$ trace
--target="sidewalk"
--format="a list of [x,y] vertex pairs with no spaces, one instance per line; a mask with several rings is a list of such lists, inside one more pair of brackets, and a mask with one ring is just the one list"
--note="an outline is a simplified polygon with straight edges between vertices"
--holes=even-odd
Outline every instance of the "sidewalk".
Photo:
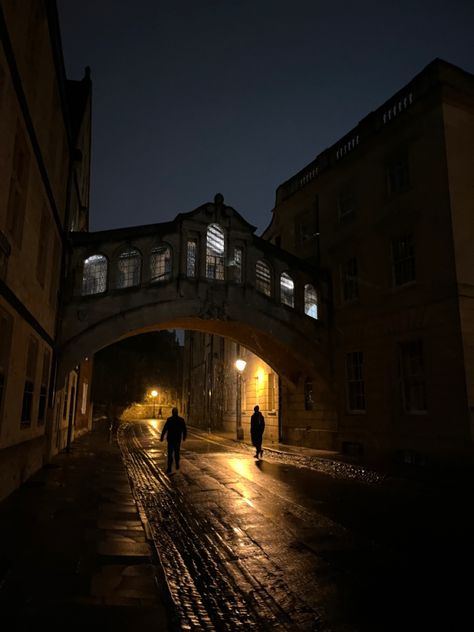
[[144,525],[137,511],[119,449],[115,441],[109,441],[107,424],[98,422],[91,431],[73,442],[70,454],[61,454],[0,504],[0,605],[3,621],[9,620],[8,630],[31,630],[43,625],[51,629],[83,630],[91,624],[118,632],[159,630],[165,632],[173,629],[165,584],[156,554],[148,542]]

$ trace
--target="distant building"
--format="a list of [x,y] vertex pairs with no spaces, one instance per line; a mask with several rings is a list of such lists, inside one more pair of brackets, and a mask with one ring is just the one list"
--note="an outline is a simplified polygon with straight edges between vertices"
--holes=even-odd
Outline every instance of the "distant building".
[[91,81],[87,71],[82,81],[66,80],[55,3],[41,0],[23,0],[19,2],[0,1],[0,353],[0,498],[5,496],[42,466],[44,458],[65,446],[74,433],[90,426],[87,386],[90,381],[88,363],[69,374],[65,391],[54,397],[56,357],[55,342],[60,310],[60,291],[68,247],[67,233],[71,230],[87,230],[88,224],[91,111]]
[[[472,457],[474,421],[474,76],[442,60],[435,60],[376,111],[369,113],[356,127],[277,189],[273,218],[263,237],[284,249],[312,261],[327,273],[332,285],[330,337],[337,420],[333,446],[348,453],[369,458],[420,463]],[[283,438],[291,443],[301,437],[290,418],[283,420]],[[313,433],[308,442],[318,448],[317,433]]]
[[[237,438],[238,392],[238,380],[240,380],[240,418],[244,440],[250,440],[250,417],[256,404],[258,405],[266,420],[265,443],[278,442],[280,433],[279,422],[279,376],[266,362],[244,347],[228,339],[219,336],[192,331],[185,331],[183,390],[184,413],[191,424],[206,430],[230,432]],[[235,363],[237,359],[243,359],[246,364],[240,375]]]

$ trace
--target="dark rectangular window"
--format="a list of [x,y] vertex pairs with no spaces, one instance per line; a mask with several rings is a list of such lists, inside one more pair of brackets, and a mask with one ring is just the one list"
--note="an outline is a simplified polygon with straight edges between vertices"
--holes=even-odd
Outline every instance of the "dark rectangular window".
[[425,380],[424,369],[423,345],[421,340],[413,340],[399,343],[399,367],[401,391],[402,403],[404,412],[409,413],[422,413],[427,411],[426,400]]
[[295,229],[296,237],[296,247],[304,247],[307,243],[315,241],[316,235],[315,218],[311,212],[307,212],[298,218],[297,217]]
[[345,193],[347,194],[341,194],[338,199],[338,218],[341,223],[354,219],[356,212],[356,200],[353,194]]
[[387,166],[386,172],[387,174],[387,188],[389,196],[406,191],[409,187],[410,183],[410,178],[408,160],[405,156],[392,161]]
[[349,412],[365,412],[366,407],[365,396],[365,391],[363,371],[363,353],[359,351],[355,352],[351,352],[346,355],[346,368],[347,390],[347,404]]
[[395,286],[401,286],[416,281],[415,250],[413,236],[409,235],[397,239],[392,242],[393,280]]
[[59,273],[61,268],[61,264],[59,244],[58,238],[54,234],[53,240],[52,257],[51,266],[49,298],[50,305],[53,307],[56,305],[57,299],[57,294],[59,278]]
[[8,373],[8,368],[10,352],[12,328],[12,317],[0,308],[0,421],[2,417],[2,407],[6,385],[6,381]]
[[350,302],[358,299],[359,294],[358,273],[358,268],[357,259],[353,257],[345,262],[342,266],[341,272],[342,280],[342,295],[344,302]]
[[41,380],[40,387],[39,403],[38,416],[38,424],[44,424],[45,420],[47,397],[48,384],[49,380],[50,360],[50,354],[48,350],[45,350],[43,354],[43,363]]
[[305,410],[313,410],[314,401],[313,400],[313,383],[312,381],[307,379],[304,384],[304,398]]
[[29,153],[22,128],[18,120],[16,128],[10,184],[7,211],[7,228],[13,240],[19,248],[21,246],[27,197],[27,191],[29,171]]
[[36,266],[36,273],[37,279],[42,288],[45,284],[45,279],[49,249],[48,218],[46,203],[44,204],[42,209],[38,243],[37,259]]
[[35,378],[38,349],[38,343],[36,339],[31,336],[28,345],[26,369],[21,418],[21,423],[23,426],[27,425],[31,425],[32,419],[32,408],[35,386]]

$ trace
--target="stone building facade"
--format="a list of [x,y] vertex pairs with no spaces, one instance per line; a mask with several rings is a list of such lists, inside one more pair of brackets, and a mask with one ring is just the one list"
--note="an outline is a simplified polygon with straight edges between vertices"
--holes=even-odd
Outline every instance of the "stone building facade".
[[67,389],[54,397],[56,357],[55,343],[60,312],[61,288],[64,266],[68,255],[67,236],[69,230],[86,230],[88,225],[90,142],[90,115],[91,81],[87,71],[82,81],[66,80],[55,3],[43,0],[2,1],[0,5],[0,353],[0,498],[5,496],[41,467],[48,455],[64,447],[77,427],[88,428],[90,414],[87,395],[78,399],[77,393],[83,393],[90,369],[86,363],[82,372],[78,368],[68,376]]
[[[184,342],[183,409],[189,423],[205,430],[230,432],[237,438],[242,438],[248,441],[250,436],[250,418],[255,405],[259,405],[266,422],[265,435],[265,444],[278,443],[280,436],[279,417],[279,376],[265,361],[240,344],[220,336],[187,330],[185,334]],[[240,373],[235,365],[237,359],[243,360],[246,364]],[[239,437],[238,426],[242,427],[242,435]],[[238,402],[240,392],[240,407]]]
[[[263,237],[291,252],[307,258],[328,274],[332,289],[331,358],[337,407],[337,448],[366,458],[425,463],[472,458],[474,390],[474,183],[474,76],[448,63],[436,59],[379,108],[365,117],[356,127],[277,189],[273,218]],[[300,426],[295,416],[284,424],[283,437],[291,443],[294,439],[293,424]],[[292,400],[292,393],[284,393],[282,398]]]

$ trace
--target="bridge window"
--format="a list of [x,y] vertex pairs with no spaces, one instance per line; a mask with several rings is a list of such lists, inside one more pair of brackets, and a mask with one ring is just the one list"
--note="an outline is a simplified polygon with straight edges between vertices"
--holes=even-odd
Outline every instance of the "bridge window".
[[235,247],[234,249],[233,272],[234,270],[234,281],[237,283],[242,283],[243,278],[242,275],[242,269],[243,249],[240,247]]
[[122,289],[138,285],[140,281],[141,256],[137,249],[129,249],[120,254],[117,265],[117,273],[116,286],[118,289]]
[[225,262],[225,235],[223,229],[217,224],[209,224],[207,231],[206,258],[206,277],[211,279],[224,280]]
[[108,263],[106,257],[102,255],[93,255],[84,260],[83,272],[82,291],[82,295],[89,295],[98,294],[106,291],[107,281],[107,271]]
[[304,288],[304,306],[305,314],[317,320],[318,316],[318,307],[317,294],[315,288],[310,284],[306,284]]
[[259,260],[256,264],[256,289],[266,295],[271,297],[271,272],[268,264],[263,261]]
[[292,278],[286,273],[282,273],[280,279],[280,293],[281,303],[282,303],[291,307],[294,307],[294,283]]
[[186,272],[187,276],[192,278],[196,277],[197,273],[197,244],[196,240],[188,240],[187,245],[187,249]]
[[153,248],[151,252],[150,262],[151,282],[168,281],[171,277],[171,265],[172,261],[171,256],[171,247],[164,245]]

